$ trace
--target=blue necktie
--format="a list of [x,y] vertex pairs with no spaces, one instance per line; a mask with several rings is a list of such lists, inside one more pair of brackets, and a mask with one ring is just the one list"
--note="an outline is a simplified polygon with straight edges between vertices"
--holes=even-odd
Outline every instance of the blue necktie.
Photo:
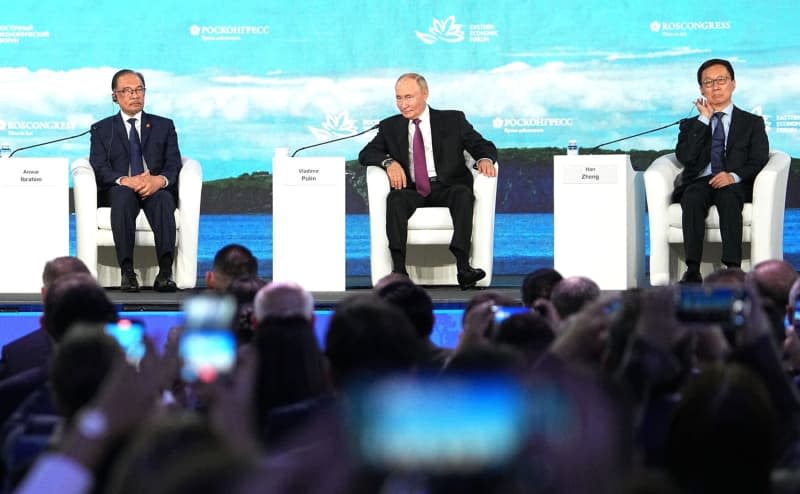
[[725,138],[724,126],[722,120],[724,112],[718,112],[713,115],[712,119],[716,119],[716,125],[713,131],[712,136],[711,152],[710,157],[712,176],[724,170]]
[[421,129],[419,128],[420,119],[414,119],[415,131],[413,137],[412,152],[412,156],[414,168],[414,176],[416,189],[419,194],[426,198],[430,194],[431,190],[430,180],[429,180],[424,146]]
[[130,157],[130,172],[131,176],[135,176],[144,173],[141,146],[139,135],[136,129],[136,118],[132,118],[127,120],[131,126],[129,137]]

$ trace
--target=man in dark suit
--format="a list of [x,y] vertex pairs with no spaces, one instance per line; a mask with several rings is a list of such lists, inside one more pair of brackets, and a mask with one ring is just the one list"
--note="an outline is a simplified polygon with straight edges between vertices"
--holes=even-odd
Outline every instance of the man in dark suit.
[[697,78],[702,97],[694,101],[699,113],[698,118],[686,119],[681,122],[675,156],[685,167],[678,177],[671,201],[681,203],[684,241],[687,269],[680,282],[698,283],[703,281],[699,270],[705,233],[705,221],[709,208],[715,205],[719,213],[722,242],[722,262],[728,267],[740,267],[742,258],[742,211],[744,203],[752,200],[754,178],[767,162],[769,155],[769,146],[763,119],[733,105],[731,98],[736,86],[733,67],[727,60],[712,59],[703,63],[697,71]]
[[172,120],[143,112],[145,97],[145,83],[142,74],[125,68],[112,77],[112,100],[120,106],[120,113],[94,123],[91,141],[90,162],[95,171],[99,191],[98,204],[111,206],[111,222],[117,257],[122,273],[121,291],[138,292],[139,285],[133,270],[133,253],[136,218],[142,209],[153,231],[159,271],[154,283],[154,289],[163,292],[175,291],[177,287],[171,276],[176,237],[174,213],[176,208],[178,175],[182,166],[176,131]]
[[[44,330],[40,328],[6,344],[0,352],[0,381],[34,368],[43,368],[47,366],[52,350],[52,340]],[[57,279],[68,274],[81,273],[90,274],[89,270],[81,260],[75,257],[65,256],[50,260],[45,264],[42,276],[43,284],[41,290],[41,300],[44,302],[48,290]]]
[[476,166],[480,174],[496,177],[494,165],[498,154],[493,143],[483,138],[466,119],[463,112],[451,110],[442,111],[433,109],[427,105],[428,87],[424,76],[410,72],[399,77],[396,83],[396,104],[401,113],[380,121],[378,134],[359,154],[359,162],[365,166],[380,166],[385,169],[392,189],[387,199],[387,235],[395,273],[407,274],[405,263],[408,220],[418,207],[435,206],[447,206],[453,219],[454,233],[449,247],[456,259],[459,286],[464,290],[473,287],[486,273],[481,269],[469,265],[474,197],[472,188],[473,176],[465,164],[464,150],[477,160]]

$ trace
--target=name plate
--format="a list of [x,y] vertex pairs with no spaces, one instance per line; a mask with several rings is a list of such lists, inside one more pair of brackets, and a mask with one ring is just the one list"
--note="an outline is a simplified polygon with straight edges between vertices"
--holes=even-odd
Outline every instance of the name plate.
[[64,178],[67,169],[66,161],[63,168],[59,166],[53,166],[52,160],[32,159],[2,159],[0,162],[0,186],[7,187],[54,187],[63,185]]
[[320,166],[320,164],[302,164],[302,160],[297,160],[293,163],[285,168],[279,179],[283,185],[294,186],[323,186],[338,185],[342,180],[341,171],[335,167],[327,166]]
[[618,167],[614,164],[603,164],[566,164],[563,171],[563,183],[568,184],[616,184],[618,181]]

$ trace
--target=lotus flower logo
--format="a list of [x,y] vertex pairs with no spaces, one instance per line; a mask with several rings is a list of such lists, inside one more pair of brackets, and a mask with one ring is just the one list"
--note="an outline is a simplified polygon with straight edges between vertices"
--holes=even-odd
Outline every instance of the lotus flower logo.
[[495,117],[492,122],[493,128],[500,129],[498,128],[503,128],[504,124],[504,120],[500,117]]
[[650,23],[650,30],[653,32],[659,32],[661,29],[661,23],[657,21],[654,21]]
[[325,119],[320,128],[308,126],[309,130],[313,133],[316,138],[320,140],[325,140],[338,137],[342,137],[351,135],[357,132],[357,128],[355,122],[349,116],[348,112],[342,112],[335,115],[331,114],[327,114]]
[[463,29],[461,24],[456,23],[455,16],[451,15],[445,19],[441,20],[434,18],[432,24],[427,33],[416,32],[417,37],[423,42],[430,45],[436,42],[437,40],[449,43],[454,43],[464,41],[464,36]]
[[201,28],[200,27],[196,25],[192,25],[189,29],[190,31],[190,35],[195,36],[199,35],[201,30]]

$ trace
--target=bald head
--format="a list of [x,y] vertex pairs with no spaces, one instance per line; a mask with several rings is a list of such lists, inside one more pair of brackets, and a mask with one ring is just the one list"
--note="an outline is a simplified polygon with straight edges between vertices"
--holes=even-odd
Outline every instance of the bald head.
[[551,301],[562,319],[567,317],[580,311],[586,304],[595,300],[599,297],[600,293],[598,285],[592,280],[586,277],[578,276],[565,278],[556,284],[551,293]]
[[257,323],[268,317],[278,317],[282,318],[295,317],[301,317],[312,321],[314,314],[314,303],[313,296],[298,284],[290,281],[280,281],[271,283],[258,290],[254,300],[254,313]]
[[788,302],[789,294],[793,285],[798,278],[798,274],[792,265],[782,260],[767,260],[759,263],[751,270],[751,275],[755,281],[761,296],[769,298],[778,306],[785,306]]

